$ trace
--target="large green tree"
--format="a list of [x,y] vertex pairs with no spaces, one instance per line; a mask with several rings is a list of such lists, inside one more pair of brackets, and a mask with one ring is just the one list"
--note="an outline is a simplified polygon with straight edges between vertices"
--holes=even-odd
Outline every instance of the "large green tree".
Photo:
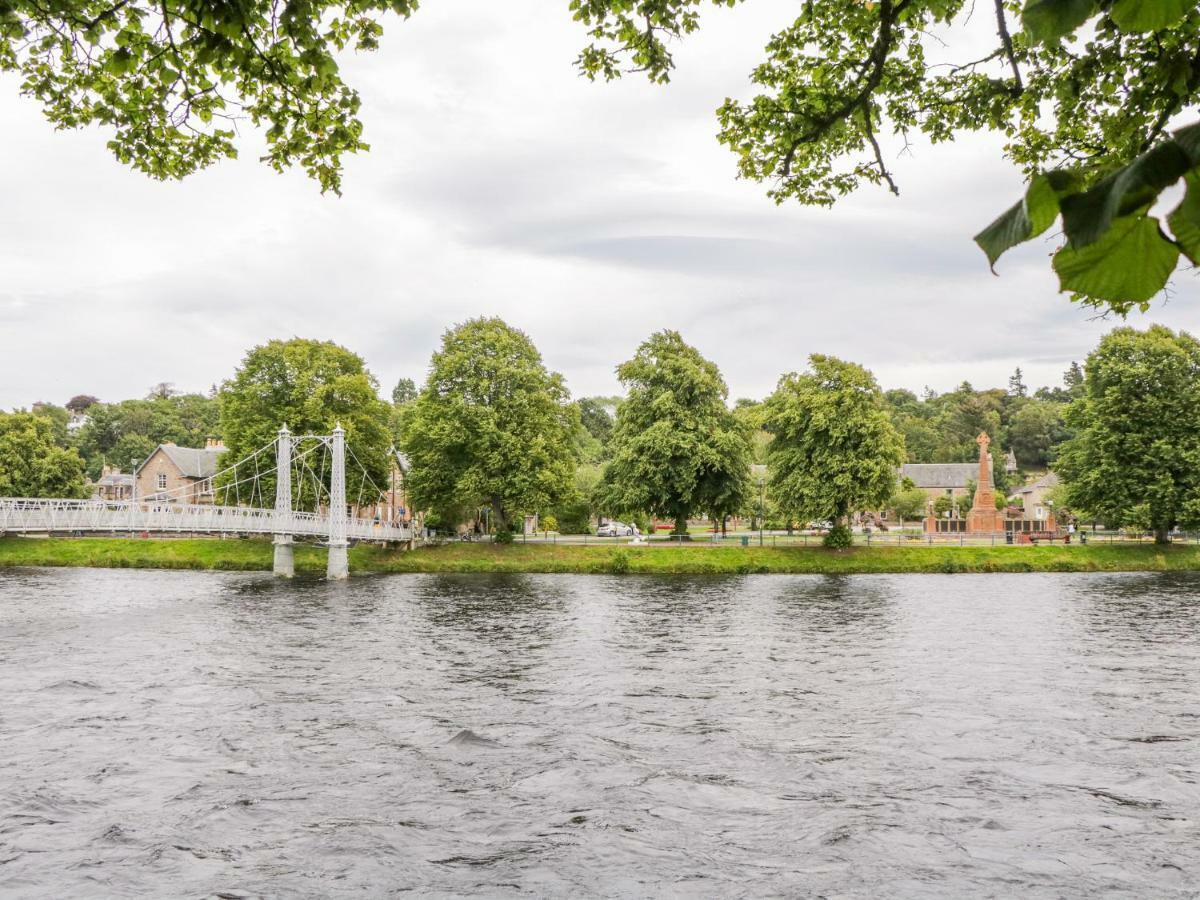
[[80,498],[88,496],[83,461],[76,451],[59,446],[56,440],[54,423],[46,417],[24,412],[0,413],[0,497]]
[[186,447],[204,447],[207,439],[220,435],[220,412],[217,400],[198,394],[176,394],[152,399],[127,400],[109,404],[97,403],[87,408],[88,422],[75,434],[75,443],[84,458],[90,477],[97,478],[104,464],[126,469],[136,460],[140,464],[158,444],[170,441]]
[[774,437],[768,447],[768,468],[771,493],[787,516],[801,520],[831,520],[837,527],[831,534],[834,543],[844,540],[844,530],[850,513],[883,507],[896,489],[896,468],[905,461],[904,441],[890,421],[881,392],[872,374],[861,366],[829,356],[810,356],[810,372],[785,375],[767,401],[767,424]]
[[395,386],[392,391],[392,403],[396,406],[401,406],[410,402],[416,399],[418,393],[417,388],[413,379],[406,377],[401,377]]
[[[1027,194],[976,238],[993,263],[1007,248],[1046,232],[1061,214],[1064,241],[1053,261],[1063,289],[1121,312],[1145,303],[1164,286],[1181,256],[1200,262],[1200,123],[1172,132],[1176,120],[1193,121],[1200,90],[1200,10],[1185,0],[994,0],[991,47],[968,29],[977,7],[966,0],[809,0],[772,36],[751,79],[760,92],[747,100],[727,99],[719,110],[719,139],[736,153],[741,176],[769,183],[772,198],[827,205],[866,182],[900,191],[887,162],[917,132],[938,143],[969,131],[993,131],[1005,137],[1005,152],[1030,178]],[[235,124],[240,118],[266,127],[267,161],[278,170],[299,164],[326,189],[340,189],[343,154],[366,149],[357,93],[341,79],[336,56],[347,48],[370,50],[378,45],[385,13],[409,16],[417,0],[316,0],[282,5],[271,0],[214,3],[197,0],[6,0],[0,6],[0,68],[19,73],[23,91],[40,102],[50,120],[60,128],[100,124],[111,130],[110,148],[120,160],[159,178],[179,177],[236,152]],[[567,7],[592,38],[577,62],[588,77],[610,79],[630,70],[665,83],[674,65],[669,46],[698,28],[703,6],[735,6],[738,0],[568,0]],[[1183,179],[1189,194],[1168,217],[1169,236],[1148,210],[1163,189]]]
[[402,426],[402,446],[413,466],[406,485],[413,505],[452,519],[485,506],[491,509],[498,532],[507,532],[518,515],[545,512],[572,494],[575,459],[570,439],[580,420],[560,374],[549,372],[528,336],[497,318],[478,318],[459,325],[444,333],[441,348],[433,355],[428,378],[417,399],[407,409]]
[[[389,418],[390,405],[380,399],[378,383],[359,356],[335,343],[297,338],[286,341],[275,340],[251,349],[232,378],[224,383],[219,394],[221,425],[227,450],[221,462],[230,464],[275,441],[279,430],[285,424],[294,435],[329,435],[339,423],[345,429],[347,446],[346,491],[349,502],[373,502],[388,485],[391,470]],[[299,505],[310,508],[317,503],[329,486],[329,469],[321,449],[305,459],[312,471],[293,475],[293,489]],[[274,503],[275,475],[267,473],[256,479],[254,502]],[[266,453],[259,468],[270,469],[274,464],[274,452]],[[297,443],[297,455],[314,445]],[[242,486],[237,496],[245,500],[247,488]]]
[[1046,467],[1055,457],[1058,446],[1071,435],[1064,422],[1065,404],[1048,400],[1035,399],[1023,404],[1014,414],[1009,429],[1010,444],[1020,465],[1032,467]]
[[1168,532],[1177,525],[1189,528],[1200,526],[1200,342],[1188,334],[1153,325],[1146,332],[1122,327],[1108,334],[1086,361],[1083,397],[1070,405],[1066,420],[1077,432],[1060,449],[1056,470],[1066,484],[1067,505],[1115,526],[1134,526],[1152,529],[1160,543],[1168,540]]
[[717,367],[672,330],[655,333],[639,347],[634,357],[618,367],[617,374],[629,394],[618,410],[610,447],[611,457],[605,469],[602,491],[609,510],[643,512],[674,519],[676,532],[686,533],[688,516],[697,510],[719,520],[741,508],[750,490],[750,446],[747,427],[726,407],[728,389]]

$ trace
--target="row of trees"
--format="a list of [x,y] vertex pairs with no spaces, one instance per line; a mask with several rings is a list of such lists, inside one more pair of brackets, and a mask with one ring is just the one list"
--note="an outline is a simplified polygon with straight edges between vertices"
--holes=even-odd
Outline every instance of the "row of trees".
[[[830,357],[811,357],[812,373],[786,375],[771,398],[750,413],[729,408],[727,386],[716,366],[671,330],[652,334],[616,372],[627,392],[611,416],[609,398],[587,398],[572,404],[560,374],[548,371],[528,336],[497,319],[476,319],[448,331],[432,361],[428,380],[415,397],[402,402],[397,438],[412,464],[408,491],[415,507],[432,510],[436,521],[458,523],[482,505],[490,509],[500,534],[508,532],[519,513],[554,511],[556,520],[578,519],[579,508],[617,515],[646,514],[674,520],[676,531],[686,532],[688,517],[701,513],[718,522],[748,509],[757,494],[750,467],[762,444],[755,432],[772,434],[765,447],[773,505],[789,520],[830,519],[842,523],[856,509],[881,506],[893,491],[896,467],[905,459],[903,438],[892,425],[879,387],[865,368]],[[580,468],[594,476],[579,479]]]
[[[812,355],[807,372],[786,374],[768,399],[728,404],[728,391],[717,367],[670,330],[654,334],[616,371],[628,394],[623,398],[587,398],[570,404],[560,376],[547,371],[529,338],[495,318],[470,322],[447,333],[424,389],[408,402],[399,437],[413,460],[412,496],[416,505],[455,514],[483,504],[492,507],[503,531],[517,512],[586,510],[619,515],[648,514],[674,520],[679,531],[698,512],[720,522],[729,514],[754,513],[764,494],[776,521],[833,520],[832,544],[847,540],[844,524],[852,512],[892,505],[909,518],[921,515],[924,493],[896,483],[895,468],[905,461],[971,461],[978,453],[974,438],[982,430],[1015,449],[1019,464],[1037,470],[1052,462],[1065,483],[1061,501],[1076,513],[1108,524],[1152,529],[1162,541],[1174,527],[1200,528],[1200,345],[1189,335],[1157,326],[1144,331],[1121,327],[1105,337],[1083,366],[1072,362],[1060,387],[1029,391],[1018,368],[1005,390],[977,391],[967,384],[945,394],[883,391],[863,367],[828,356]],[[751,474],[751,463],[766,463],[765,483],[758,484]],[[1004,492],[1003,454],[996,453],[997,485]]]
[[[525,513],[552,514],[564,530],[581,530],[597,514],[670,518],[681,532],[696,514],[722,523],[729,515],[756,515],[761,504],[776,523],[829,519],[842,525],[853,512],[890,505],[910,518],[921,514],[922,493],[896,485],[895,470],[903,461],[966,461],[976,454],[973,436],[983,429],[1018,448],[1018,458],[1035,468],[1051,460],[1064,482],[1062,502],[1077,513],[1112,525],[1151,528],[1164,538],[1173,527],[1200,527],[1200,346],[1190,335],[1155,326],[1144,332],[1122,327],[1105,337],[1084,368],[1072,363],[1061,388],[1042,388],[1030,395],[1018,369],[1006,390],[977,391],[965,384],[943,395],[881,390],[867,369],[832,357],[813,355],[806,372],[786,374],[766,400],[728,402],[728,388],[717,367],[671,330],[652,334],[617,371],[625,396],[571,399],[561,375],[548,370],[529,337],[496,318],[471,320],[446,331],[423,386],[402,378],[388,403],[360,357],[332,343],[308,340],[273,341],[251,350],[233,377],[208,395],[181,394],[161,383],[145,399],[106,404],[83,394],[62,407],[37,403],[32,411],[0,415],[0,495],[80,496],[105,461],[119,465],[142,459],[161,441],[197,446],[219,434],[235,460],[270,442],[282,423],[297,434],[327,433],[340,422],[356,452],[347,483],[352,497],[387,483],[392,448],[402,448],[411,462],[408,485],[411,502],[446,526],[465,521],[486,507],[502,535]],[[71,413],[86,413],[86,424],[72,432],[67,426]]]

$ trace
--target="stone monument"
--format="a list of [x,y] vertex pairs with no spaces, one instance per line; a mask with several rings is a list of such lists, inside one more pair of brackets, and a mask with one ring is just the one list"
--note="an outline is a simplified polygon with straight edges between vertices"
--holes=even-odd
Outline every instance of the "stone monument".
[[972,507],[967,516],[967,533],[999,533],[1005,530],[1004,514],[995,508],[995,496],[991,464],[988,450],[990,439],[986,432],[982,432],[977,439],[980,449],[978,478]]

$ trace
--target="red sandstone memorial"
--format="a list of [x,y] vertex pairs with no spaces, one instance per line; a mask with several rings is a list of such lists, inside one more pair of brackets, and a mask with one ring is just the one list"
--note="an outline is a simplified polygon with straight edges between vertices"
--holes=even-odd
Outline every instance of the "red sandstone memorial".
[[990,439],[986,432],[981,432],[976,441],[980,448],[979,473],[972,507],[967,516],[966,532],[971,533],[995,533],[1005,531],[1005,515],[996,508],[991,460],[988,450]]
[[982,432],[975,441],[980,446],[978,475],[972,506],[964,518],[956,516],[940,518],[933,514],[932,503],[924,524],[926,533],[949,533],[986,534],[993,535],[1011,533],[1027,541],[1031,535],[1052,535],[1058,527],[1052,514],[1047,519],[1011,518],[1002,510],[996,508],[991,456],[989,452],[990,438],[986,432]]

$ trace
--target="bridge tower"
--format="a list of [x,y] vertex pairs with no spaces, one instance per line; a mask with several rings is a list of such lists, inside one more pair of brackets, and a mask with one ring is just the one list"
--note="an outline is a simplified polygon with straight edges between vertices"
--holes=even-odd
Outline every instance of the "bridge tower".
[[332,434],[331,448],[332,452],[331,469],[329,523],[329,539],[327,569],[327,578],[331,580],[340,580],[348,577],[348,527],[346,504],[345,461],[345,432],[339,422]]
[[291,516],[292,508],[291,483],[292,438],[286,424],[278,431],[277,442],[277,453],[274,550],[273,573],[278,577],[290,578],[294,577],[294,559],[293,536],[291,532]]

